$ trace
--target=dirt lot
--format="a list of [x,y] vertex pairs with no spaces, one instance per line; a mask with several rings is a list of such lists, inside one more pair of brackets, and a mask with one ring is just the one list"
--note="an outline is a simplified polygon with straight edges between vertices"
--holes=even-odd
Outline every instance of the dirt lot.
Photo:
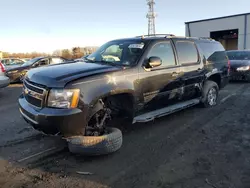
[[[0,155],[2,159],[0,165],[0,187],[4,188],[17,187],[71,187],[113,187],[118,188],[138,187],[149,188],[153,187],[166,188],[250,188],[250,182],[250,116],[249,112],[250,106],[250,84],[244,83],[234,83],[221,90],[220,103],[217,107],[210,109],[204,109],[197,106],[147,124],[137,124],[133,126],[129,126],[124,129],[124,143],[120,151],[108,156],[87,158],[70,154],[67,150],[65,142],[58,138],[45,136],[31,129],[20,117],[16,100],[21,90],[20,86],[12,86],[0,92]],[[91,172],[91,175],[81,175],[76,172]]]

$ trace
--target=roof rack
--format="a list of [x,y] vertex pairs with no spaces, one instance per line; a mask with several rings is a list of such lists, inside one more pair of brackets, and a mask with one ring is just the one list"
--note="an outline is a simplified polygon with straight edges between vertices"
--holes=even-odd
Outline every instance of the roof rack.
[[136,36],[136,38],[143,38],[156,37],[165,37],[165,38],[174,36],[176,35],[170,34],[151,34],[153,35],[148,35]]
[[200,39],[204,39],[208,40],[215,41],[215,40],[209,37],[197,37]]

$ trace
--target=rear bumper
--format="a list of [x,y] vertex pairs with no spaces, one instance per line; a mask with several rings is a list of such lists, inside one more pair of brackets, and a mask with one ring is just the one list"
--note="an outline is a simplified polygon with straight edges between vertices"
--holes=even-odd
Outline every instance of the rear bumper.
[[0,76],[0,88],[2,88],[7,87],[10,83],[10,79],[8,77],[4,76]]
[[86,123],[85,119],[85,114],[82,110],[78,109],[60,109],[48,108],[38,109],[30,105],[21,94],[18,101],[19,103],[19,109],[22,116],[25,120],[27,122],[35,128],[36,130],[44,132],[46,134],[52,135],[61,134],[65,137],[80,135],[83,135],[85,131],[85,127]]

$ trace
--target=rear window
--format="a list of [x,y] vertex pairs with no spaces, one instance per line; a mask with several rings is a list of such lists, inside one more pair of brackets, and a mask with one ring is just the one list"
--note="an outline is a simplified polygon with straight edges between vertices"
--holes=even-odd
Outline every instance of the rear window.
[[177,41],[176,44],[176,48],[178,56],[179,62],[181,65],[185,65],[197,63],[198,61],[198,53],[194,43],[189,41]]
[[233,51],[231,52],[227,52],[228,58],[231,60],[250,60],[250,52],[248,51]]
[[206,59],[210,60],[208,59],[213,59],[218,53],[219,52],[223,52],[221,51],[225,52],[225,50],[221,43],[217,42],[202,42],[204,43],[199,43],[199,45],[203,53],[206,58]]

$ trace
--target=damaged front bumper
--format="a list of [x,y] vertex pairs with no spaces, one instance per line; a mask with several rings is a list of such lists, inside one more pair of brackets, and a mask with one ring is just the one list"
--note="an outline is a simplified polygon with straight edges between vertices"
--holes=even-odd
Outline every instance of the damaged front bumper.
[[60,134],[64,137],[83,135],[85,131],[86,121],[86,114],[84,111],[77,108],[75,109],[64,109],[46,108],[38,109],[28,103],[25,98],[21,95],[18,100],[19,104],[19,109],[22,116],[25,120],[27,122],[35,128],[36,130],[41,131],[46,134],[52,135],[56,135]]

